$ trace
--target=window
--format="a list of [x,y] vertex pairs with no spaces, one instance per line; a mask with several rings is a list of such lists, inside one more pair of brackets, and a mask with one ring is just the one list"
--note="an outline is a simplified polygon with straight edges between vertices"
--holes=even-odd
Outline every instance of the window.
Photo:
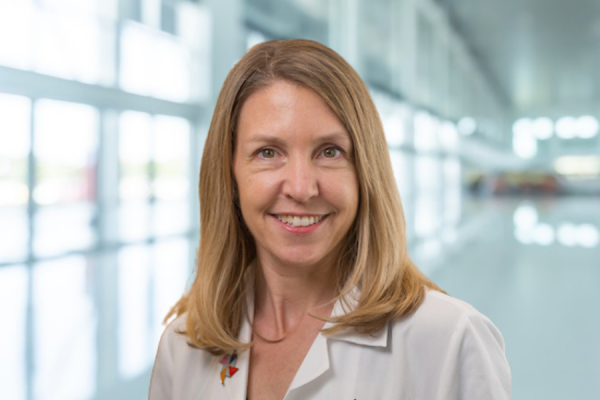
[[[12,329],[0,333],[0,353],[3,360],[0,375],[8,379],[1,390],[11,398],[92,398],[99,384],[121,386],[128,380],[149,373],[165,313],[183,292],[192,262],[190,240],[200,234],[192,221],[191,192],[197,171],[190,175],[190,166],[199,164],[198,118],[209,97],[210,72],[210,16],[206,8],[190,2],[119,0],[8,0],[0,2],[0,241],[0,313]],[[115,343],[105,343],[105,332],[116,328]]]
[[29,174],[29,167],[28,160],[30,149],[30,122],[31,102],[27,98],[20,96],[8,95],[0,93],[0,136],[0,218],[3,222],[0,226],[0,240],[3,244],[0,248],[0,262],[15,262],[25,259],[27,250],[28,234],[27,227],[28,223],[27,206],[29,198],[28,178]]
[[33,268],[33,291],[35,295],[33,301],[34,329],[34,398],[88,398],[94,393],[96,376],[96,327],[92,292],[90,292],[88,279],[90,266],[88,258],[77,256],[37,263]]
[[97,162],[98,113],[96,109],[87,105],[49,100],[41,100],[36,103],[34,114],[35,122],[34,135],[34,153],[36,160],[36,182],[33,194],[34,201],[39,206],[34,217],[35,230],[34,239],[34,251],[41,257],[65,253],[71,250],[87,249],[95,245],[96,237],[92,224],[92,219],[95,213]]
[[2,315],[2,325],[11,329],[0,329],[0,353],[2,357],[2,363],[0,363],[0,374],[3,378],[2,389],[3,396],[12,399],[26,398],[26,323],[28,271],[23,264],[0,268],[0,315]]

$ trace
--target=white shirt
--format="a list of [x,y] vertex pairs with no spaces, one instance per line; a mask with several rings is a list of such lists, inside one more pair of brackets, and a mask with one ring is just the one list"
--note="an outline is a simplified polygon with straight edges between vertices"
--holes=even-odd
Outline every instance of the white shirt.
[[[503,337],[493,323],[468,304],[436,291],[429,290],[422,304],[415,313],[403,320],[390,323],[376,335],[364,335],[348,332],[326,337],[319,333],[298,370],[285,396],[285,400],[325,399],[348,400],[478,400],[507,400],[511,398],[511,374],[505,357]],[[223,358],[187,345],[186,336],[175,331],[185,327],[185,314],[172,321],[163,334],[159,346],[150,386],[149,400],[245,400],[248,375],[249,351],[239,352],[236,366],[239,370],[221,384],[220,373],[223,366],[219,361]],[[239,338],[247,343],[251,338],[251,324],[245,320]],[[339,300],[334,306],[332,315],[341,315],[344,311]],[[249,298],[249,315],[253,315],[253,300]]]

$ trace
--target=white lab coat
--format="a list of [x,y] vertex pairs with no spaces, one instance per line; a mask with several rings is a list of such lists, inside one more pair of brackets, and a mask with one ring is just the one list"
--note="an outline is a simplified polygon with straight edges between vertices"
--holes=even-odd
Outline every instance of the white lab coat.
[[[285,395],[285,400],[327,399],[346,400],[509,400],[511,396],[511,375],[505,355],[503,338],[492,322],[468,304],[439,292],[429,290],[423,303],[415,313],[406,319],[391,323],[375,335],[364,335],[348,332],[328,337],[318,334]],[[223,365],[218,362],[223,358],[188,346],[185,335],[177,334],[175,330],[185,325],[185,314],[173,321],[166,329],[160,342],[150,386],[149,400],[246,400],[249,357],[249,351],[239,352],[236,366],[239,370],[221,384],[220,373]],[[246,321],[242,326],[240,338],[246,342],[251,338],[250,324]],[[339,315],[344,312],[341,302],[337,302],[331,315]],[[253,315],[253,299],[249,298],[249,315]]]

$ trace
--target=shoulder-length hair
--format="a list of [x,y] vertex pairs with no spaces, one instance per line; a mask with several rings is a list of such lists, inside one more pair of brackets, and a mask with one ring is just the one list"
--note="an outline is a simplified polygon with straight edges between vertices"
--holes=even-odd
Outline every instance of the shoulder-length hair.
[[331,334],[348,329],[367,334],[379,331],[388,321],[404,317],[415,311],[424,299],[426,288],[439,289],[416,268],[408,256],[404,214],[392,169],[382,123],[366,86],[351,66],[334,51],[317,42],[305,40],[275,40],[254,46],[230,71],[219,95],[205,144],[201,165],[199,190],[201,223],[200,242],[196,262],[196,276],[188,293],[177,302],[165,319],[187,312],[186,333],[192,346],[205,349],[216,355],[250,347],[251,343],[240,343],[238,337],[246,309],[246,275],[256,255],[255,243],[242,217],[232,165],[236,139],[236,127],[243,103],[254,93],[281,79],[313,90],[324,100],[344,125],[353,143],[355,168],[359,184],[359,203],[356,218],[344,240],[343,249],[336,266],[338,298],[344,300],[355,287],[361,291],[354,308],[345,315],[330,319],[335,324],[323,334]]

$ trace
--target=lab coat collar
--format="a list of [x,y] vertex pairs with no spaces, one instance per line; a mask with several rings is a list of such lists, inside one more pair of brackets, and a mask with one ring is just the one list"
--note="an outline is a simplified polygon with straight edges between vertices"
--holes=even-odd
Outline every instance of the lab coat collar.
[[[339,340],[361,345],[380,347],[386,347],[388,339],[388,328],[386,324],[384,328],[372,335],[358,333],[353,330],[345,330],[332,335],[327,336],[328,339]],[[358,288],[354,288],[349,294],[335,303],[332,312],[331,317],[336,317],[344,315],[350,312],[356,308],[360,297],[360,291]],[[334,324],[327,322],[323,329],[331,328]]]

